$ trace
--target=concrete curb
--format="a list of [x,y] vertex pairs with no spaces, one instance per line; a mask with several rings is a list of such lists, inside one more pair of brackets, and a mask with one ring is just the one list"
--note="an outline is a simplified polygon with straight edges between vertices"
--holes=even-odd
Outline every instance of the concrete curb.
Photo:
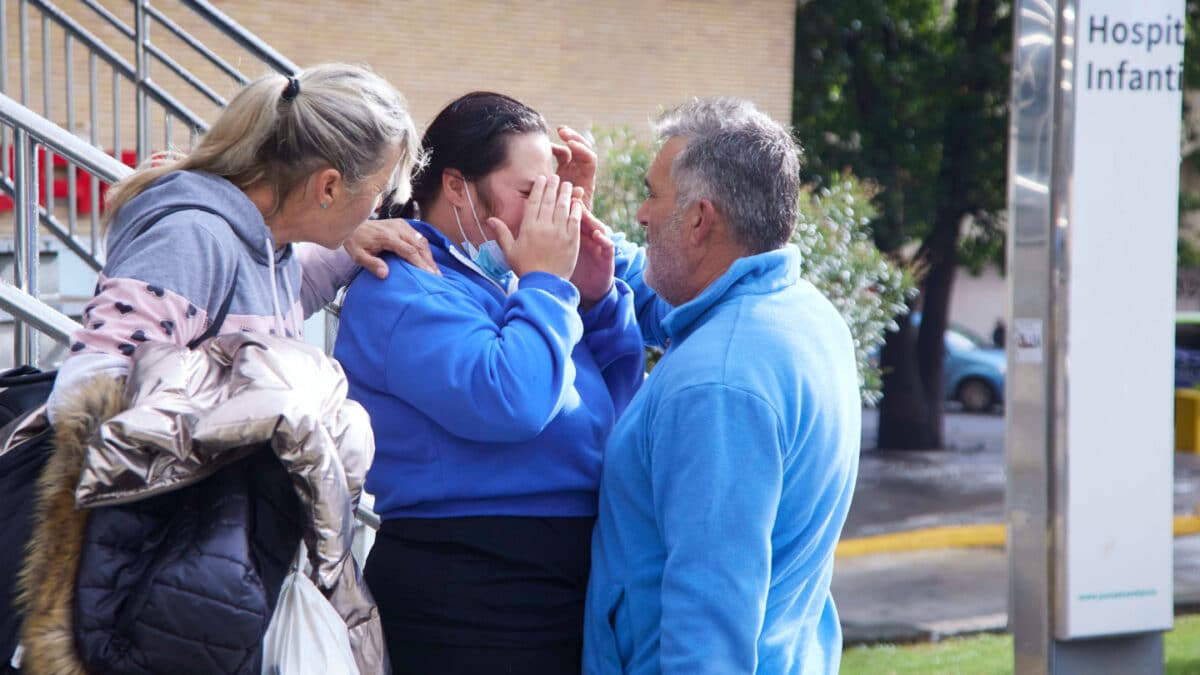
[[1008,622],[1007,613],[996,614],[933,622],[919,625],[899,624],[860,625],[843,624],[843,646],[885,644],[902,644],[936,642],[947,638],[962,637],[983,633],[1002,633],[1008,630]]
[[[918,624],[865,624],[843,623],[843,647],[863,645],[929,643],[951,638],[963,638],[984,633],[1009,633],[1007,614],[990,614],[980,616]],[[1200,613],[1200,597],[1188,596],[1175,599],[1174,612],[1176,617],[1184,615]]]
[[[1006,544],[1006,525],[1002,523],[989,523],[957,526],[945,526],[848,539],[839,542],[836,553],[839,558],[867,555],[952,548],[969,548],[1002,547]],[[1200,534],[1200,515],[1189,515],[1174,516],[1173,530],[1176,537]]]

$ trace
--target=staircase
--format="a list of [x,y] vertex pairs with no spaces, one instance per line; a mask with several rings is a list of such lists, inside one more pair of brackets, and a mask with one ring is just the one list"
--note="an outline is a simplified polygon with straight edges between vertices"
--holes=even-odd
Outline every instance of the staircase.
[[[4,243],[9,245],[13,281],[0,277],[0,324],[7,320],[13,347],[11,364],[53,365],[64,356],[70,333],[79,326],[69,298],[57,292],[41,293],[44,260],[72,260],[87,272],[89,292],[104,261],[102,234],[99,230],[102,195],[107,186],[131,172],[131,167],[161,149],[189,150],[210,119],[227,103],[220,90],[234,91],[250,79],[230,61],[292,75],[300,68],[204,0],[112,0],[127,16],[127,21],[95,0],[78,0],[67,10],[43,0],[0,0],[0,55],[8,55],[9,40],[19,41],[19,87],[14,92],[9,58],[0,67],[0,271],[4,270]],[[366,493],[356,509],[354,556],[363,564],[380,522]],[[209,70],[203,78],[170,55],[198,54]],[[101,40],[79,17],[98,19],[120,42]],[[30,107],[35,74],[41,78],[41,115]],[[29,55],[32,23],[40,23],[40,54]],[[323,343],[330,346],[337,319],[327,313]],[[206,27],[209,35],[203,40],[182,27],[188,22]],[[210,108],[202,118],[183,103],[195,99]],[[53,74],[54,48],[63,49],[62,73]],[[126,120],[121,111],[134,110],[133,120]],[[76,66],[86,67],[86,76],[77,77]],[[66,129],[50,120],[63,119]]]
[[10,260],[12,281],[0,278],[0,320],[11,328],[12,364],[52,364],[62,357],[70,332],[79,326],[71,316],[86,299],[59,291],[58,277],[73,267],[75,277],[93,275],[104,265],[103,236],[100,230],[102,198],[105,189],[153,153],[169,149],[187,151],[227,101],[222,92],[232,92],[251,79],[232,63],[253,65],[255,76],[268,69],[292,75],[299,68],[205,0],[110,0],[106,6],[97,0],[63,1],[62,6],[43,0],[0,0],[0,54],[7,55],[16,44],[20,59],[5,58],[0,70],[0,272]]

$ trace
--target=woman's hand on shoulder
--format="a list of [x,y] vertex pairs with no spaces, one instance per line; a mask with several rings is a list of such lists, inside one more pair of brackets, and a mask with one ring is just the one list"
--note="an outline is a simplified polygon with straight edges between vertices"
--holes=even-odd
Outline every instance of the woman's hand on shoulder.
[[345,243],[344,247],[356,264],[367,270],[380,279],[385,279],[388,275],[387,263],[380,257],[383,252],[391,252],[415,267],[439,276],[441,273],[435,262],[427,239],[403,219],[397,218],[382,220],[369,220],[359,226]]

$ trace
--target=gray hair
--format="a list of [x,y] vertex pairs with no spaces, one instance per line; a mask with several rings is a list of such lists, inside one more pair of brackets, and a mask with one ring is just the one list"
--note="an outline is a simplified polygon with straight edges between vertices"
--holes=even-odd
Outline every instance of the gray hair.
[[168,153],[152,158],[134,173],[114,185],[108,193],[106,218],[111,219],[122,206],[166,173],[178,170],[198,170],[224,177],[242,189],[265,184],[274,188],[275,208],[312,173],[327,166],[338,170],[350,191],[360,188],[364,180],[382,169],[390,147],[402,149],[395,185],[398,200],[408,200],[411,170],[422,161],[418,136],[404,99],[387,81],[365,67],[335,63],[314,66],[297,73],[298,92],[292,97],[282,96],[290,78],[277,74],[266,75],[243,87],[186,157]]
[[655,126],[659,138],[684,137],[688,143],[672,162],[671,175],[677,189],[676,206],[682,208],[701,199],[709,199],[728,222],[738,243],[752,254],[778,249],[789,240],[796,223],[799,193],[800,150],[787,129],[756,109],[751,102],[741,99],[721,97],[694,100],[664,113]]

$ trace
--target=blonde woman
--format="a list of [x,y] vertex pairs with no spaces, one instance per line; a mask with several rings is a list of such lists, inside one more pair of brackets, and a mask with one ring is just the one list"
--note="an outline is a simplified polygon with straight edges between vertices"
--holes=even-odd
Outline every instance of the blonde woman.
[[189,155],[175,162],[143,168],[113,186],[108,195],[108,257],[92,300],[85,309],[82,328],[72,336],[71,353],[61,367],[50,402],[51,415],[64,392],[98,372],[123,375],[138,344],[149,340],[187,344],[206,334],[227,298],[225,321],[210,332],[252,331],[300,337],[304,317],[326,304],[358,268],[342,246],[391,190],[407,199],[410,175],[419,157],[419,141],[403,97],[385,80],[361,67],[329,63],[307,69],[292,78],[276,74],[257,79],[235,97]]
[[[362,418],[360,435],[305,449],[302,438],[270,442],[272,452],[256,452],[263,441],[249,430],[265,418],[273,431],[282,410],[323,431],[342,402],[336,393],[341,370],[329,367],[331,398],[287,409],[286,388],[269,378],[224,441],[242,443],[252,451],[243,461],[233,452],[194,452],[193,413],[172,418],[174,402],[158,427],[149,413],[125,424],[139,440],[97,450],[90,443],[100,422],[140,404],[135,393],[121,393],[118,377],[129,375],[129,390],[137,390],[146,360],[130,371],[141,342],[197,347],[212,335],[242,331],[283,337],[253,339],[276,347],[256,362],[288,373],[297,371],[288,337],[300,337],[303,317],[323,305],[357,268],[342,246],[393,189],[404,198],[420,154],[416,132],[402,96],[384,80],[364,68],[332,64],[309,68],[292,78],[271,74],[252,83],[238,94],[188,156],[139,169],[109,192],[108,259],[55,384],[49,407],[57,422],[53,451],[39,482],[32,537],[20,576],[24,672],[65,674],[91,672],[260,673],[264,632],[302,527],[312,550],[327,541],[334,581],[322,585],[344,621],[361,672],[388,672],[383,640],[373,603],[340,536],[373,450]],[[101,487],[121,491],[123,503],[76,509],[85,457],[128,470]],[[148,381],[188,382],[182,397],[190,403],[215,400],[223,378],[194,364],[144,375]],[[179,447],[154,445],[145,429],[175,430]],[[173,462],[180,447],[195,462]],[[237,387],[252,390],[259,378]]]

